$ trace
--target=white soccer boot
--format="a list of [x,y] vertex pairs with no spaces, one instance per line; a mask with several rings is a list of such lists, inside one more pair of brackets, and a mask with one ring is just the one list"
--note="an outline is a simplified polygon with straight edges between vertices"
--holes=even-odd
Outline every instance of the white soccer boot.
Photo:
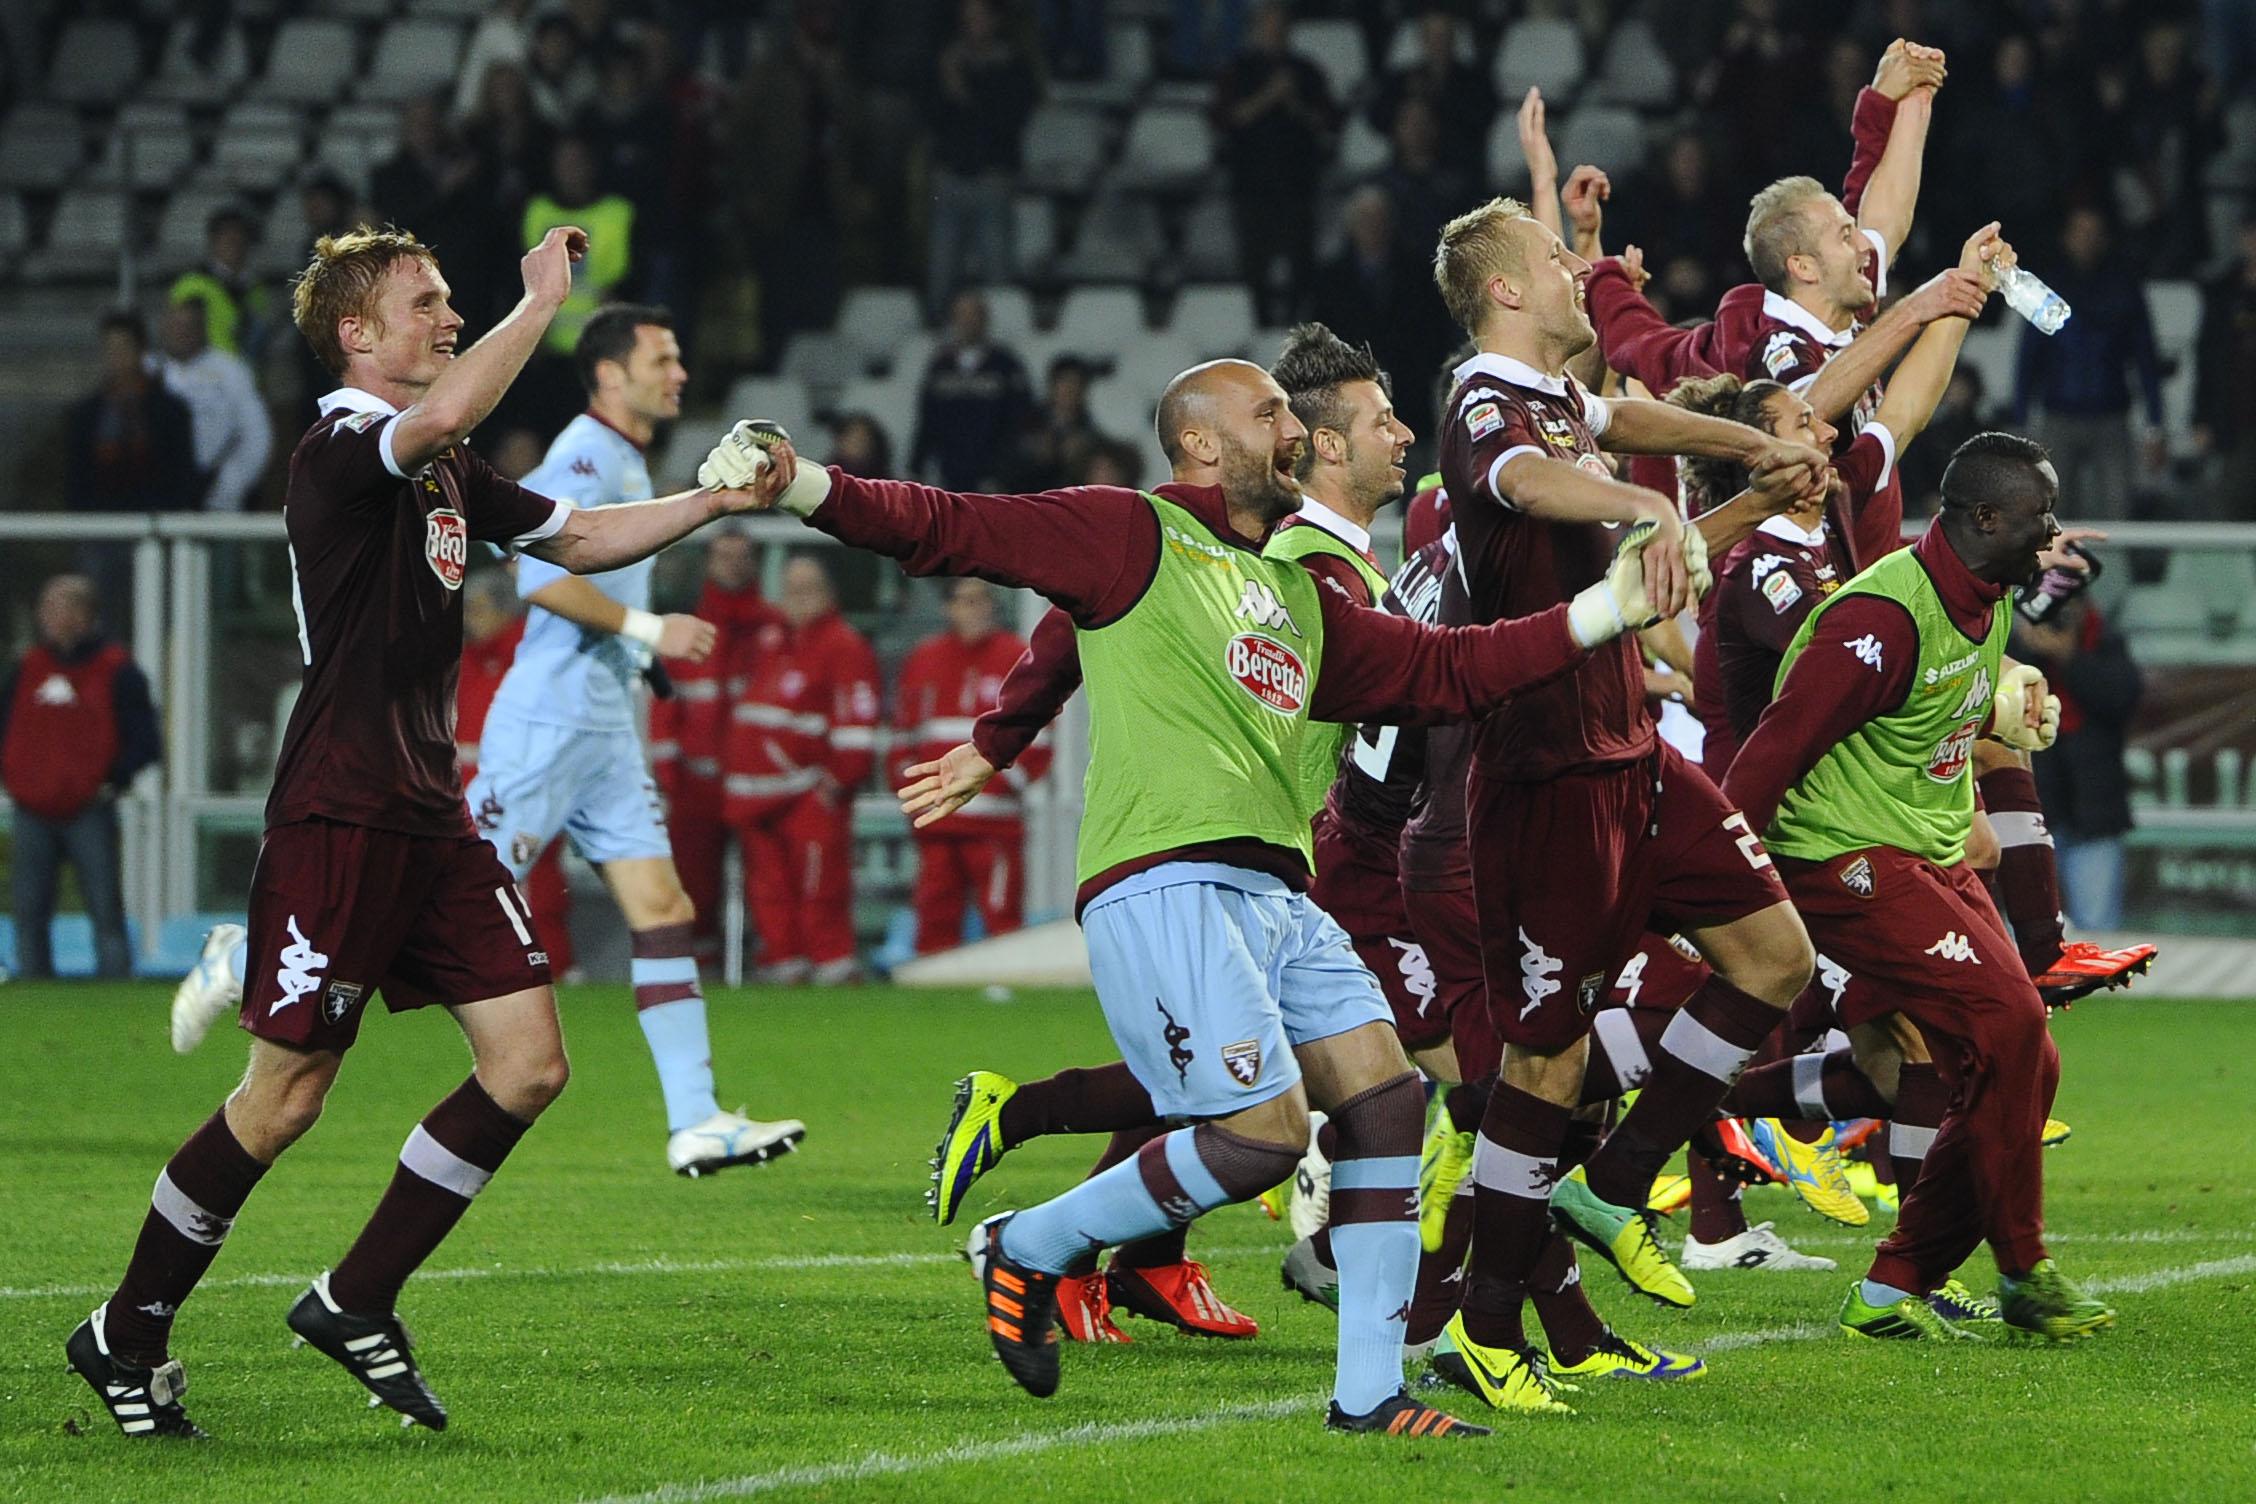
[[797,1120],[762,1121],[749,1119],[741,1112],[723,1111],[692,1127],[671,1134],[666,1155],[672,1171],[694,1179],[730,1166],[761,1164],[794,1150],[805,1135],[805,1125]]
[[177,1053],[188,1054],[198,1047],[215,1021],[240,1005],[244,980],[232,970],[231,959],[234,948],[246,939],[245,926],[222,922],[206,935],[198,961],[177,987],[170,1009],[170,1031],[172,1046]]
[[1804,1254],[1793,1249],[1774,1231],[1774,1223],[1765,1221],[1717,1243],[1703,1244],[1687,1235],[1680,1267],[1686,1270],[1754,1269],[1831,1271],[1837,1267],[1834,1259]]

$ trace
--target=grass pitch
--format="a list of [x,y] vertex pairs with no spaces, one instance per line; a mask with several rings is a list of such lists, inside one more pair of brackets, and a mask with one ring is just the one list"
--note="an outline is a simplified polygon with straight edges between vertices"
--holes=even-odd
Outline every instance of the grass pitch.
[[[1751,1213],[1843,1264],[1839,1274],[1708,1274],[1690,1312],[1650,1307],[1585,1261],[1597,1303],[1627,1335],[1708,1354],[1712,1373],[1691,1385],[1587,1385],[1573,1417],[1507,1420],[1493,1441],[1425,1445],[1322,1433],[1333,1324],[1277,1287],[1286,1233],[1247,1208],[1217,1214],[1193,1236],[1221,1291],[1265,1327],[1254,1343],[1200,1342],[1124,1318],[1134,1346],[1068,1349],[1061,1395],[1041,1403],[1019,1394],[991,1359],[956,1228],[934,1229],[921,1208],[925,1163],[959,1074],[977,1064],[1024,1077],[1111,1057],[1094,1005],[1081,994],[1025,994],[1003,1006],[970,995],[897,991],[719,994],[712,1023],[724,1101],[809,1122],[803,1152],[774,1166],[688,1183],[665,1172],[657,1087],[623,987],[573,988],[564,1001],[576,1079],[403,1300],[428,1375],[453,1412],[449,1432],[404,1431],[325,1358],[289,1347],[281,1316],[309,1276],[341,1255],[382,1188],[406,1129],[467,1070],[459,1035],[438,1015],[371,1018],[319,1126],[258,1190],[176,1335],[208,1446],[150,1445],[120,1437],[63,1362],[61,1340],[115,1281],[162,1160],[229,1088],[243,1052],[224,1034],[183,1060],[165,1044],[165,988],[16,985],[1,987],[0,1496],[45,1501],[647,1501],[719,1498],[1148,1500],[1655,1499],[2229,1500],[2256,1497],[2256,1144],[2256,1005],[2098,999],[2055,1021],[2067,1065],[2058,1109],[2076,1135],[2049,1156],[2049,1219],[2063,1265],[2116,1300],[2119,1330],[2073,1348],[1889,1346],[1839,1337],[1830,1319],[1871,1238],[1822,1223],[1780,1192],[1755,1193]],[[1078,1175],[1100,1145],[1063,1139],[1019,1150],[973,1194],[965,1219],[1052,1194]]]

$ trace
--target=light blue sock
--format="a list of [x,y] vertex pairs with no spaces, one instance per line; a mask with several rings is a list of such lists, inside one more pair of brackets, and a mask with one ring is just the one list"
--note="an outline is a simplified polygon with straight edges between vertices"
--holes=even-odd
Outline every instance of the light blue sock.
[[[1078,1257],[1103,1248],[1131,1242],[1186,1223],[1231,1199],[1199,1159],[1191,1129],[1179,1129],[1144,1147],[1138,1153],[1059,1196],[1016,1214],[1004,1228],[1003,1251],[1009,1259],[1049,1273],[1061,1273]],[[1147,1177],[1146,1157],[1164,1153],[1164,1167],[1151,1167],[1162,1179],[1165,1207]],[[1170,1172],[1175,1185],[1164,1185],[1165,1172]]]
[[669,1131],[677,1132],[707,1120],[719,1111],[715,1091],[705,1003],[699,990],[696,961],[692,956],[649,957],[637,955],[631,960],[630,971],[638,1010],[637,1015],[656,1066],[665,1103]]
[[1348,1415],[1362,1415],[1403,1389],[1402,1350],[1421,1252],[1416,1191],[1419,1163],[1417,1156],[1335,1159],[1331,1185],[1331,1242],[1339,1277],[1337,1361],[1334,1400]]
[[1886,1308],[1912,1296],[1914,1292],[1866,1278],[1861,1282],[1860,1297],[1866,1304],[1875,1308]]

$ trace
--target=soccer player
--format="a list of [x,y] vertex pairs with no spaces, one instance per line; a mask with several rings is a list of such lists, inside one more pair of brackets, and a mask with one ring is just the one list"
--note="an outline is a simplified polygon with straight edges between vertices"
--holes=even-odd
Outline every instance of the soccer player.
[[[1312,1097],[1339,1128],[1331,1218],[1342,1275],[1337,1370],[1329,1426],[1425,1436],[1478,1432],[1407,1395],[1400,1381],[1401,1332],[1416,1262],[1415,1168],[1424,1097],[1388,1025],[1385,1002],[1336,925],[1306,901],[1310,837],[1299,777],[1306,722],[1472,715],[1573,666],[1593,644],[1649,619],[1641,553],[1627,548],[1592,591],[1531,618],[1446,634],[1363,608],[1297,565],[1258,553],[1270,530],[1302,501],[1291,468],[1307,436],[1278,385],[1255,365],[1222,360],[1185,371],[1162,394],[1156,427],[1177,479],[1149,494],[1098,486],[1019,497],[977,497],[799,467],[783,441],[742,425],[713,461],[713,479],[750,483],[842,541],[899,557],[913,573],[966,572],[1039,590],[1071,614],[1093,713],[1089,796],[1080,834],[1078,905],[1107,1022],[1138,1080],[1166,1117],[1196,1120],[1047,1204],[983,1221],[970,1239],[994,1350],[1021,1387],[1047,1396],[1059,1382],[1054,1306],[1058,1275],[1082,1252],[1155,1234],[1224,1204],[1251,1199],[1289,1173],[1305,1145]],[[945,767],[909,791],[910,802],[943,812],[954,798]]]
[[[694,909],[677,875],[657,793],[636,727],[635,686],[657,657],[703,662],[714,651],[716,628],[695,616],[650,612],[652,559],[585,577],[534,556],[518,562],[516,589],[530,607],[524,638],[486,716],[478,774],[466,796],[477,828],[520,883],[560,833],[601,873],[630,931],[630,973],[637,1016],[657,1070],[668,1128],[667,1165],[691,1179],[731,1166],[761,1163],[795,1148],[805,1134],[799,1120],[759,1121],[719,1107],[692,930]],[[613,303],[589,318],[572,357],[590,404],[562,430],[524,486],[582,510],[646,502],[654,495],[644,455],[658,425],[678,418],[687,375],[669,313],[652,306]]]
[[482,340],[457,356],[461,320],[432,252],[405,231],[360,229],[320,239],[293,292],[294,322],[339,382],[291,458],[285,508],[305,684],[285,732],[249,906],[249,975],[241,1021],[253,1038],[245,1080],[164,1166],[119,1289],[68,1337],[67,1357],[127,1436],[201,1437],[183,1407],[184,1367],[168,1353],[173,1317],[212,1263],[249,1194],[276,1158],[313,1125],[370,1001],[379,993],[390,1011],[445,1005],[470,1043],[474,1072],[408,1135],[393,1181],[353,1247],[291,1307],[289,1326],[393,1408],[436,1430],[447,1414],[422,1378],[394,1307],[402,1284],[442,1241],[569,1075],[545,956],[509,874],[472,830],[454,767],[453,702],[462,646],[460,591],[473,539],[523,550],[581,573],[621,568],[753,500],[740,490],[702,490],[637,505],[578,510],[507,482],[463,443],[515,379],[569,292],[586,235],[560,226],[523,257],[524,297]]
[[[1546,1408],[1555,1402],[1520,1322],[1528,1281],[1556,1225],[1604,1255],[1636,1290],[1669,1304],[1691,1305],[1694,1291],[1658,1246],[1644,1201],[1657,1171],[1698,1129],[1811,974],[1811,946],[1756,835],[1702,774],[1656,736],[1636,643],[1615,640],[1566,677],[1532,691],[1478,728],[1467,783],[1467,826],[1489,1008],[1504,1044],[1501,1077],[1485,1113],[1475,1159],[1475,1236],[1465,1302],[1443,1336],[1436,1369],[1498,1408]],[[1651,605],[1668,617],[1705,585],[1705,548],[1732,545],[1757,519],[1751,512],[1685,529],[1671,499],[1613,480],[1601,450],[1736,457],[1754,473],[1794,468],[1802,495],[1825,485],[1825,456],[1740,425],[1643,400],[1601,401],[1563,372],[1596,338],[1582,304],[1587,265],[1514,201],[1496,199],[1450,221],[1435,255],[1435,276],[1450,311],[1481,351],[1459,368],[1441,434],[1441,458],[1473,620],[1518,616],[1571,595],[1604,570],[1623,527],[1644,533]],[[1580,1168],[1564,1173],[1560,1158],[1582,1090],[1591,1013],[1646,928],[1690,931],[1717,973],[1681,1011],[1638,1101]]]
[[[1022,922],[1024,822],[1017,796],[1048,766],[1047,748],[1036,748],[1003,774],[1004,787],[981,795],[942,828],[916,831],[917,871],[912,899],[916,917],[915,952],[931,954],[961,944],[967,901],[977,904],[986,934],[993,936],[1017,929]],[[947,585],[947,630],[922,641],[903,664],[895,693],[894,725],[898,735],[892,769],[896,785],[907,765],[937,759],[968,738],[975,718],[995,704],[1002,682],[1025,652],[1026,642],[998,624],[993,589],[983,581],[965,578]]]
[[2057,478],[2040,444],[1992,432],[1961,444],[1944,475],[1941,513],[1914,547],[1885,556],[1809,616],[1782,657],[1778,692],[1734,762],[1725,787],[1763,831],[1796,904],[1829,955],[1882,989],[1926,1036],[1952,1103],[1865,1281],[1850,1290],[1839,1319],[1845,1330],[1870,1337],[1941,1338],[1966,1330],[1944,1321],[1925,1301],[1984,1239],[2000,1269],[1998,1302],[2005,1324],[2056,1339],[2084,1335],[2113,1324],[2114,1311],[2071,1285],[2046,1252],[2042,1231],[2042,1130],[2059,1074],[2043,1006],[1986,891],[1962,859],[1972,818],[1971,747],[1985,732],[2027,750],[2049,745],[2059,713],[2037,670],[2004,665],[2013,587],[2033,582],[2056,535]]
[[[507,568],[475,570],[467,577],[463,593],[465,648],[456,701],[457,772],[466,789],[475,779],[486,718],[524,636],[526,619]],[[570,897],[562,869],[560,845],[552,841],[521,883],[532,912],[533,926],[549,952],[552,973],[569,981],[573,967],[569,917]],[[239,1002],[240,970],[238,965],[235,996],[227,1004]]]

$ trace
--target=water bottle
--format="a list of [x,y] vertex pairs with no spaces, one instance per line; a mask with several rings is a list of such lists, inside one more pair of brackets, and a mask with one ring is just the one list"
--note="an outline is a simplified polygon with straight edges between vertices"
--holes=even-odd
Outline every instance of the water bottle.
[[2071,316],[2070,306],[2042,280],[2016,263],[1992,265],[1996,285],[2010,307],[2020,314],[2040,332],[2048,336],[2056,334]]

